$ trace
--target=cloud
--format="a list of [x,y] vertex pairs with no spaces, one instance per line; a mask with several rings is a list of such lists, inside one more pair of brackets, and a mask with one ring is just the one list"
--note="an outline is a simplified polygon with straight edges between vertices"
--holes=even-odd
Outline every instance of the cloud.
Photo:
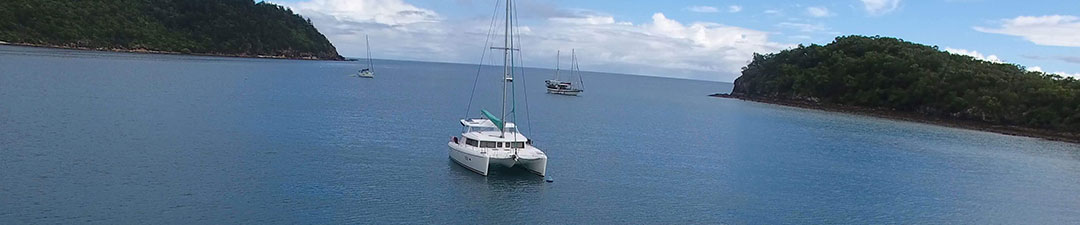
[[[1075,73],[1057,72],[1053,72],[1055,73],[1050,73],[1048,74],[1053,74],[1068,78],[1069,77],[1071,77],[1075,79],[1080,79],[1080,73]],[[1027,70],[1029,71],[1038,72],[1042,72],[1046,73],[1041,67],[1037,66],[1032,66],[1034,67],[1028,67]]]
[[786,22],[782,22],[776,25],[779,27],[798,30],[802,32],[815,32],[827,30],[823,24],[808,24],[800,23]]
[[771,9],[763,11],[763,13],[773,15],[783,15],[783,12],[781,10],[775,9]]
[[985,61],[999,63],[1004,63],[998,56],[994,55],[990,55],[986,56],[976,51],[972,51],[964,49],[958,49],[946,47],[944,50],[953,54],[963,55],[970,56],[977,59]]
[[1073,74],[1062,72],[1056,72],[1052,74],[1055,74],[1064,77],[1068,78],[1069,77],[1076,79],[1080,79],[1080,73],[1071,73]]
[[701,13],[715,13],[720,11],[716,8],[711,6],[692,6],[687,8],[689,11]]
[[860,0],[863,4],[866,12],[871,15],[878,16],[890,13],[898,8],[901,0]]
[[[604,13],[585,10],[554,9],[546,18],[528,21],[528,27],[520,27],[521,41],[526,67],[547,67],[554,65],[556,50],[577,49],[580,66],[586,70],[720,81],[731,81],[739,75],[742,66],[746,65],[755,53],[775,52],[792,46],[771,41],[769,32],[715,23],[701,22],[685,23],[668,18],[662,13],[653,14],[651,19],[640,24],[623,21]],[[491,15],[481,18],[445,19],[433,10],[420,8],[398,0],[310,0],[286,5],[310,19],[335,45],[342,54],[348,56],[360,56],[364,54],[364,35],[370,35],[373,55],[377,58],[464,63],[477,63],[481,52],[485,51],[484,42],[489,30]]]
[[[715,13],[720,12],[720,9],[710,6],[690,6],[692,7],[687,7],[687,10],[694,12],[703,13]],[[732,13],[736,13],[742,11],[742,6],[736,5],[732,5],[727,8],[727,12]]]
[[401,0],[365,0],[361,1],[341,0],[312,0],[293,4],[285,4],[294,10],[303,13],[302,15],[313,17],[320,16],[331,17],[342,22],[363,23],[369,23],[396,26],[426,22],[435,22],[440,20],[440,16],[431,10],[419,8],[409,4],[405,3]]
[[1000,27],[996,28],[973,27],[976,30],[982,32],[1008,35],[1021,37],[1038,45],[1053,46],[1076,47],[1080,47],[1080,18],[1075,16],[1061,15],[1050,15],[1048,16],[1021,16],[1011,19],[1007,19],[1001,20]]
[[815,17],[821,18],[822,17],[829,17],[835,15],[829,11],[828,8],[824,7],[807,7],[806,10],[808,15]]
[[655,13],[652,17],[652,21],[638,25],[605,19],[606,23],[583,24],[577,23],[564,23],[567,19],[551,18],[552,23],[537,29],[534,35],[525,40],[529,43],[534,43],[533,47],[549,56],[536,57],[552,57],[556,49],[578,48],[579,52],[579,59],[587,59],[582,65],[593,64],[594,68],[605,68],[610,71],[643,74],[664,74],[665,76],[698,79],[731,81],[737,76],[741,68],[751,59],[754,53],[774,52],[791,46],[769,41],[769,32],[760,31],[714,23],[699,22],[687,24],[668,18],[663,13]]
[[732,5],[728,7],[728,12],[733,13],[741,12],[743,9],[743,7],[738,5]]

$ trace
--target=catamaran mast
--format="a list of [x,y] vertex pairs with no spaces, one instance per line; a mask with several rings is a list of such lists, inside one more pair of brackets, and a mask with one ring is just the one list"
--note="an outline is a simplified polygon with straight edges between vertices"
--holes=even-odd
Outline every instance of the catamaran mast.
[[[507,117],[506,104],[506,94],[508,87],[508,85],[512,78],[512,75],[510,57],[512,47],[511,32],[512,21],[511,20],[511,0],[506,0],[505,24],[504,41],[504,70],[502,110],[502,119],[505,121]],[[505,125],[501,130],[500,137],[504,137],[505,131]]]

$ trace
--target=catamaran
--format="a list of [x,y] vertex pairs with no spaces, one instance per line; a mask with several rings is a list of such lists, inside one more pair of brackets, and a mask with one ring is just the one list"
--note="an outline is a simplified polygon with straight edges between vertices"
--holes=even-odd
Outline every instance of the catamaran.
[[[579,73],[576,58],[576,51],[572,49],[572,61],[570,75],[568,79],[570,81],[563,81],[559,80],[560,67],[559,63],[561,56],[561,52],[557,52],[557,64],[554,79],[545,81],[547,93],[574,96],[576,96],[584,91],[583,88],[583,83],[581,79],[581,75]],[[578,85],[573,85],[572,80],[575,74],[576,74],[579,79]],[[582,88],[578,88],[580,85]]]
[[[515,71],[513,67],[515,61],[513,51],[520,51],[514,45],[513,33],[515,28],[513,22],[515,12],[511,10],[513,6],[512,0],[506,0],[506,18],[504,43],[503,47],[491,47],[503,51],[504,57],[502,87],[502,107],[501,118],[485,110],[481,110],[482,117],[476,118],[461,119],[462,131],[461,135],[452,137],[448,143],[450,159],[460,165],[484,176],[489,175],[489,169],[493,166],[510,168],[515,167],[520,167],[544,177],[546,173],[547,157],[544,152],[532,145],[532,141],[522,134],[513,120],[516,120],[516,101],[513,84]],[[508,111],[507,96],[510,89],[510,103]],[[507,117],[511,121],[504,121]]]
[[366,78],[373,78],[375,77],[375,73],[373,64],[370,51],[370,47],[368,38],[365,34],[365,40],[367,53],[368,67],[358,71],[357,77]]

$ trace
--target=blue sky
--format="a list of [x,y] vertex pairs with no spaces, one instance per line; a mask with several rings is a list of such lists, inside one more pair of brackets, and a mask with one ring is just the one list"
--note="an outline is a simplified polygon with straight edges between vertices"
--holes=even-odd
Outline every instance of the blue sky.
[[[839,35],[883,35],[940,47],[954,53],[1024,65],[1029,69],[1080,77],[1080,3],[1066,1],[906,0],[776,1],[711,1],[689,0],[660,1],[608,0],[573,1],[563,0],[517,0],[527,67],[553,67],[557,50],[579,49],[583,70],[720,81],[732,81],[754,53],[774,52],[800,44],[826,44]],[[378,58],[467,63],[477,63],[495,0],[284,0],[272,2],[285,5],[307,17],[347,56],[363,56],[363,35],[369,35],[373,43],[373,54]]]

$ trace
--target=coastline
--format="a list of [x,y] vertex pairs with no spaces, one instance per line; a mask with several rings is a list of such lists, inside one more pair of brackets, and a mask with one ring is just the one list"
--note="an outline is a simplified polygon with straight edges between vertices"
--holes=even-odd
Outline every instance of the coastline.
[[718,93],[708,95],[714,97],[734,99],[800,108],[867,116],[888,119],[936,125],[971,130],[990,132],[1008,135],[1038,138],[1049,140],[1080,144],[1080,134],[1073,133],[1057,132],[1048,130],[1013,126],[995,125],[977,121],[950,120],[913,113],[842,105],[817,103],[797,100],[756,97]]
[[109,48],[93,48],[73,46],[39,44],[23,43],[15,43],[0,41],[0,45],[44,48],[91,51],[114,52],[128,53],[151,54],[174,55],[206,56],[219,57],[248,58],[271,59],[304,60],[344,61],[349,61],[343,57],[339,59],[328,59],[311,56],[303,57],[292,57],[281,55],[257,55],[235,54],[194,53],[187,53],[168,51],[162,51],[139,48],[135,49]]

